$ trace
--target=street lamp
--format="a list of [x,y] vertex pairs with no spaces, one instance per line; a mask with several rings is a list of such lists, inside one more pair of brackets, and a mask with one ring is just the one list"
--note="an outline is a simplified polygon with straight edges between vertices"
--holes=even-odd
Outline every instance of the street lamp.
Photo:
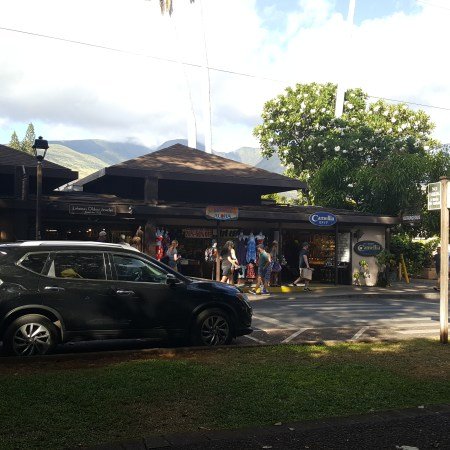
[[43,139],[41,135],[39,138],[35,140],[33,147],[34,152],[37,162],[37,179],[36,202],[36,240],[41,240],[41,219],[40,208],[42,189],[42,163],[46,155],[46,153],[49,147],[48,141]]

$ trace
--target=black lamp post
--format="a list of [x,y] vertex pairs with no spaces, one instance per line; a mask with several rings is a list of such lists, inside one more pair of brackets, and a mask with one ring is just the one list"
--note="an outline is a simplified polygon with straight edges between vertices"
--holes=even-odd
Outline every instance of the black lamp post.
[[41,240],[41,217],[40,208],[42,189],[42,163],[46,155],[46,153],[49,147],[48,141],[39,136],[39,138],[35,140],[33,147],[34,152],[37,162],[37,179],[36,202],[36,240]]

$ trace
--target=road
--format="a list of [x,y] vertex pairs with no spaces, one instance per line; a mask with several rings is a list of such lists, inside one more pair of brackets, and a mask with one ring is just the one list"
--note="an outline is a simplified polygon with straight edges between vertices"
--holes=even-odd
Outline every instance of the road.
[[420,337],[439,338],[439,299],[405,298],[399,297],[390,299],[365,296],[351,298],[341,297],[325,297],[313,296],[307,297],[303,294],[289,296],[251,297],[254,310],[253,324],[255,331],[249,336],[239,338],[237,342],[260,344],[295,343],[319,340],[350,340],[357,341],[370,338],[387,339],[408,339]]
[[[314,341],[359,341],[371,339],[396,340],[419,338],[439,338],[439,298],[404,297],[400,295],[392,298],[379,298],[370,295],[333,297],[316,294],[305,296],[304,292],[298,294],[273,296],[269,297],[250,296],[254,310],[253,323],[254,331],[251,335],[238,338],[234,341],[234,345],[256,345],[290,343],[295,344]],[[137,340],[110,340],[70,343],[58,346],[57,353],[75,353],[124,350],[136,350],[150,348],[168,347],[169,343],[148,339]]]

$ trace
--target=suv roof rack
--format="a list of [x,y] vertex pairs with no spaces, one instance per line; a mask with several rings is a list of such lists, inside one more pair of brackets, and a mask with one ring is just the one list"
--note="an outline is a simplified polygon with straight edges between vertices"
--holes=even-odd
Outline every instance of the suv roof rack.
[[11,243],[8,245],[14,245],[30,247],[41,246],[78,246],[83,247],[98,246],[102,246],[116,248],[122,248],[132,250],[139,252],[140,251],[131,246],[118,243],[111,243],[91,241],[20,241],[16,243]]

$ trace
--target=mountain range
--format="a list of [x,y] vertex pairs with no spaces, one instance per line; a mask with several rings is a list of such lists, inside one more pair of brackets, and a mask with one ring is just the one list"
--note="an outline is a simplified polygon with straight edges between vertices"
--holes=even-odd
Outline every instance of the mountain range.
[[[46,159],[50,161],[79,172],[80,179],[104,167],[111,165],[165,148],[178,143],[187,145],[187,140],[183,139],[170,140],[165,142],[159,146],[149,147],[131,142],[112,142],[104,140],[71,140],[49,141],[50,148],[48,150]],[[241,147],[233,151],[227,152],[221,152],[213,151],[214,154],[239,162],[280,174],[284,172],[284,168],[281,164],[279,158],[275,155],[268,159],[263,158],[259,148],[247,147]],[[197,148],[204,151],[204,145],[200,143]]]

